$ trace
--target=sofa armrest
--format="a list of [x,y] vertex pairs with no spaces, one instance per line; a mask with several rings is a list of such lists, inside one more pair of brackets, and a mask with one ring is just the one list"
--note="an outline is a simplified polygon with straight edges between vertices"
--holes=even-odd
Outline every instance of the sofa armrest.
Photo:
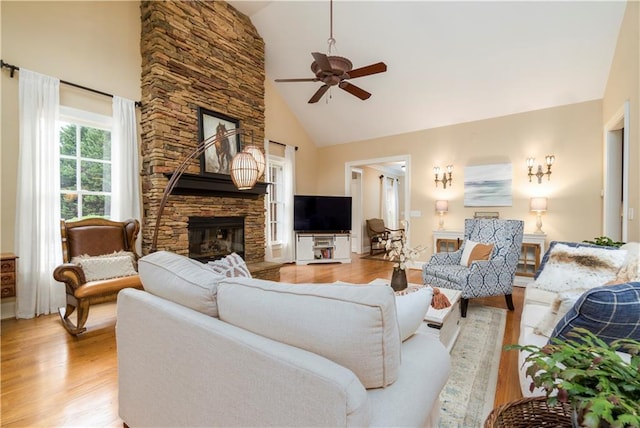
[[428,264],[437,265],[442,265],[459,264],[461,259],[462,254],[462,250],[458,250],[454,252],[446,252],[434,253],[429,260]]
[[369,424],[370,412],[366,391],[355,375],[349,370],[315,354],[265,338],[198,312],[139,290],[127,289],[120,292],[118,300],[116,333],[119,377],[119,410],[121,418],[130,426],[209,426],[213,421],[220,426],[297,426],[306,425],[329,426],[365,426]]

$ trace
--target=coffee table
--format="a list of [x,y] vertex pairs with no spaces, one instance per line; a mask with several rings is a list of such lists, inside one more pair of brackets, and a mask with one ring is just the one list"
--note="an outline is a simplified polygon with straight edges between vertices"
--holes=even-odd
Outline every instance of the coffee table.
[[[443,309],[435,309],[430,306],[425,316],[424,321],[418,329],[418,331],[438,337],[450,353],[460,332],[460,323],[461,319],[460,302],[461,292],[456,290],[440,288],[441,293],[447,296],[448,300],[451,302],[451,306]],[[390,279],[382,279],[378,278],[370,282],[370,284],[379,284],[390,285]],[[415,284],[409,283],[408,287],[421,287],[423,284]]]

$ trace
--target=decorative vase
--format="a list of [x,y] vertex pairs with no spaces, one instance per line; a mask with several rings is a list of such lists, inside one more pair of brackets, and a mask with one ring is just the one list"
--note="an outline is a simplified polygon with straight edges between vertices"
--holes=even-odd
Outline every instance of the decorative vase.
[[391,284],[390,284],[394,291],[398,291],[403,290],[407,288],[407,282],[406,271],[403,269],[398,268],[400,267],[394,267],[391,280]]

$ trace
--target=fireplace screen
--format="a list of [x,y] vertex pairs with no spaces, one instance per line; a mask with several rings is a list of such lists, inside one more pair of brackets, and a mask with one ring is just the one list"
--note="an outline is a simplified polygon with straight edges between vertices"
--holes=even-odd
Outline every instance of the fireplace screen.
[[234,252],[241,256],[244,260],[244,217],[189,217],[188,229],[189,249],[189,257],[204,262],[212,260],[220,259]]

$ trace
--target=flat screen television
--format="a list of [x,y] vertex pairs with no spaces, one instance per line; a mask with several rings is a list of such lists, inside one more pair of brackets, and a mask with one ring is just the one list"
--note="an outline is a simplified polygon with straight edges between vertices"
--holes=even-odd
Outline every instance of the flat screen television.
[[350,196],[324,196],[294,195],[294,230],[298,232],[315,232],[334,233],[347,232],[351,230],[352,201]]

